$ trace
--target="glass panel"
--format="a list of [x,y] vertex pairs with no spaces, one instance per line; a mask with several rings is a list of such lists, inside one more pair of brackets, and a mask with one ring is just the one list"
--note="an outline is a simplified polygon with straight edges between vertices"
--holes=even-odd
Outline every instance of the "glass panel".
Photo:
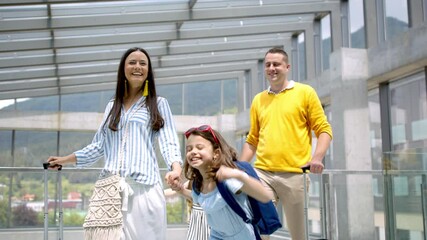
[[[426,208],[425,201],[423,204],[423,198],[425,199],[425,195],[418,194],[422,191],[424,194],[427,174],[425,168],[422,170],[418,169],[389,171],[387,172],[393,181],[390,198],[392,196],[393,208],[388,211],[394,218],[396,227],[395,231],[396,237],[395,239],[406,239],[413,240],[424,239],[418,237],[423,236],[423,223],[425,220]],[[389,153],[384,156],[390,159],[393,163],[397,163],[401,162],[407,164],[413,162],[424,161],[424,166],[427,159],[426,152],[418,153],[408,152],[410,153]],[[424,186],[424,190],[420,189]]]
[[332,44],[331,39],[331,27],[330,16],[329,14],[322,18],[320,23],[321,25],[321,29],[322,49],[322,69],[324,70],[329,69],[329,57],[332,50],[331,49]]
[[47,160],[51,153],[56,153],[57,145],[57,132],[35,131],[16,131],[15,141],[14,148],[14,153],[15,157],[13,166],[20,167],[38,167],[42,166],[41,164]]
[[[393,150],[398,151],[406,150],[407,151],[418,151],[415,149],[427,149],[427,105],[425,72],[421,72],[419,73],[399,80],[390,84],[391,104],[392,138]],[[421,165],[421,161],[419,160],[401,164],[406,169],[420,169]]]
[[61,95],[61,111],[68,112],[104,112],[107,104],[114,96],[115,92],[110,90],[110,91],[89,92],[85,93],[81,93]]
[[377,170],[382,170],[382,150],[381,127],[379,93],[378,89],[369,91],[368,96],[369,113],[370,121],[370,133],[371,151],[372,165],[372,169]]
[[364,15],[364,9],[363,0],[350,0],[349,3],[350,26],[351,36],[351,47],[354,48],[365,48],[366,46],[365,30]]
[[219,114],[221,111],[221,81],[211,81],[207,82],[200,82],[190,83],[184,84],[184,114],[187,115],[213,116]]
[[57,95],[55,96],[40,97],[28,98],[23,98],[17,99],[16,108],[16,110],[23,111],[58,111],[58,97]]
[[298,35],[298,72],[298,81],[301,81],[306,79],[306,59],[305,40],[305,33],[302,33]]
[[[28,234],[25,229],[29,228],[38,234],[42,231],[44,223],[44,173],[42,168],[28,169],[30,168],[12,171],[5,171],[0,170],[0,214],[0,229],[11,228],[16,228],[16,230],[9,232],[16,238],[27,239],[24,237],[18,237],[21,233]],[[62,197],[64,232],[70,231],[70,226],[81,228],[87,211],[89,199],[92,194],[93,189],[93,185],[97,179],[100,169],[83,170],[71,169],[66,169],[61,172]],[[58,200],[59,174],[53,171],[47,171],[48,203],[48,216],[49,228],[53,227],[56,229],[50,231],[56,232],[59,225],[59,204]],[[167,214],[168,224],[179,224],[183,225],[187,219],[186,203],[184,199],[178,196],[173,198],[167,197]],[[161,168],[161,175],[164,176],[166,170]],[[71,230],[75,231],[75,227]]]
[[[251,80],[251,76],[248,71],[245,72],[244,85],[244,90],[243,88],[244,94],[244,110],[249,109],[250,109],[251,104],[252,100],[252,96],[251,92],[252,88]],[[264,75],[263,77],[258,80],[264,81]],[[264,71],[262,70],[261,71],[264,73]],[[262,69],[264,68],[260,68]]]
[[[60,132],[59,150],[59,154],[60,156],[64,156],[72,153],[85,147],[92,142],[92,140],[95,134],[95,132]],[[101,159],[96,162],[92,167],[104,167],[104,162],[102,157]],[[56,155],[56,153],[51,153],[51,155]]]
[[[341,236],[335,239],[353,239],[357,234],[356,238],[378,240],[380,239],[385,240],[379,236],[382,230],[376,230],[384,227],[384,209],[383,205],[384,198],[373,193],[376,191],[372,188],[375,184],[382,183],[383,179],[379,172],[375,173],[359,171],[356,173],[346,173],[344,170],[343,174],[330,174],[329,194],[327,197],[327,205],[333,208],[332,218],[333,226],[327,226],[331,229],[336,229]],[[347,232],[354,227],[356,221],[361,229],[355,233],[347,235]],[[353,198],[357,195],[357,199]],[[331,233],[334,235],[338,233]]]
[[385,0],[386,27],[386,40],[390,39],[399,34],[406,31],[409,26],[408,13],[408,9],[407,0]]
[[182,94],[182,90],[183,84],[168,84],[166,85],[158,85],[156,86],[156,90],[158,95],[166,98],[168,102],[171,109],[173,115],[181,115],[183,114],[182,103],[182,98],[183,100]]
[[0,166],[4,167],[8,167],[12,166],[13,157],[12,154],[12,136],[13,132],[12,131],[4,130],[0,130]]
[[225,114],[236,114],[238,109],[237,108],[237,95],[238,97],[237,90],[237,80],[224,80],[223,83],[223,103],[224,101],[223,112]]
[[[333,143],[333,139],[325,155],[324,160],[325,169],[334,169],[333,149],[334,144]],[[331,124],[333,120],[332,121],[332,116],[331,107],[332,106],[328,105],[324,107],[324,111],[328,121]],[[317,143],[317,139],[314,134],[313,137],[313,150],[315,146],[314,147],[315,140]]]

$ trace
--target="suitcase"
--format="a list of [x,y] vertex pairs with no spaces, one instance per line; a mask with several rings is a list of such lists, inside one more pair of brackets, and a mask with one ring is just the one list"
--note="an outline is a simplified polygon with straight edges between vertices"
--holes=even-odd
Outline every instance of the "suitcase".
[[[48,193],[48,175],[49,163],[43,163],[44,173],[44,240],[48,240],[48,198],[49,200]],[[63,166],[59,165],[57,174],[58,179],[57,183],[58,191],[59,213],[58,217],[59,223],[59,231],[58,238],[59,240],[63,240],[63,219],[62,198],[62,178],[61,173],[62,167]]]
[[[304,217],[305,225],[304,223],[305,231],[305,239],[308,240],[309,240],[309,228],[308,209],[308,202],[307,183],[307,175],[310,168],[310,166],[308,166],[302,168],[304,185],[303,189],[304,193]],[[322,235],[320,239],[316,239],[319,240],[327,240],[325,236],[325,232],[322,231]],[[322,204],[320,204],[320,205],[320,211],[322,214],[323,210]]]

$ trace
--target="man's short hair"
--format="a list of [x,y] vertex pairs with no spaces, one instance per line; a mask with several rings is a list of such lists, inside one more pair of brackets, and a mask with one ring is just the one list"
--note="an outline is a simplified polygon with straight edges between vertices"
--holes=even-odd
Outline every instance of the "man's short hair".
[[276,53],[282,54],[284,56],[284,60],[287,64],[288,62],[288,55],[282,48],[278,47],[272,47],[274,48],[269,49],[265,55],[265,56],[269,53],[275,54]]

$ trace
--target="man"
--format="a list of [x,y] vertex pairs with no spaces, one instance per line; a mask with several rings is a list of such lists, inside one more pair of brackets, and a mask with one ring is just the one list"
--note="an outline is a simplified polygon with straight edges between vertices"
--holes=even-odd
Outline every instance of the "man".
[[[250,112],[250,130],[242,150],[241,159],[250,162],[256,153],[254,166],[265,187],[270,190],[275,199],[282,201],[288,228],[293,240],[305,240],[304,224],[304,196],[303,187],[304,181],[301,168],[309,165],[311,173],[322,173],[324,166],[322,162],[332,139],[332,129],[326,118],[320,101],[314,89],[307,85],[288,80],[288,74],[290,67],[287,53],[279,48],[272,48],[265,54],[265,73],[270,85],[268,89],[256,95],[253,100]],[[317,142],[315,150],[312,156],[312,131],[317,136]],[[268,239],[268,236],[263,236],[263,239]]]

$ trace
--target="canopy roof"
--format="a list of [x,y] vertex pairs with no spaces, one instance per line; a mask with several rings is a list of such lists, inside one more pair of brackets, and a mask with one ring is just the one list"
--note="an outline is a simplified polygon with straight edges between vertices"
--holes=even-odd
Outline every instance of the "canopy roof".
[[214,80],[239,77],[246,71],[252,71],[268,49],[273,46],[290,46],[292,37],[313,27],[313,21],[324,14],[339,11],[340,1],[310,0],[247,0],[243,1],[199,0],[115,1],[38,0],[37,0],[1,0],[0,5],[0,99],[29,97],[115,89],[117,68],[122,52],[131,47],[137,46],[146,48],[152,58],[157,84],[176,83],[190,81]]

